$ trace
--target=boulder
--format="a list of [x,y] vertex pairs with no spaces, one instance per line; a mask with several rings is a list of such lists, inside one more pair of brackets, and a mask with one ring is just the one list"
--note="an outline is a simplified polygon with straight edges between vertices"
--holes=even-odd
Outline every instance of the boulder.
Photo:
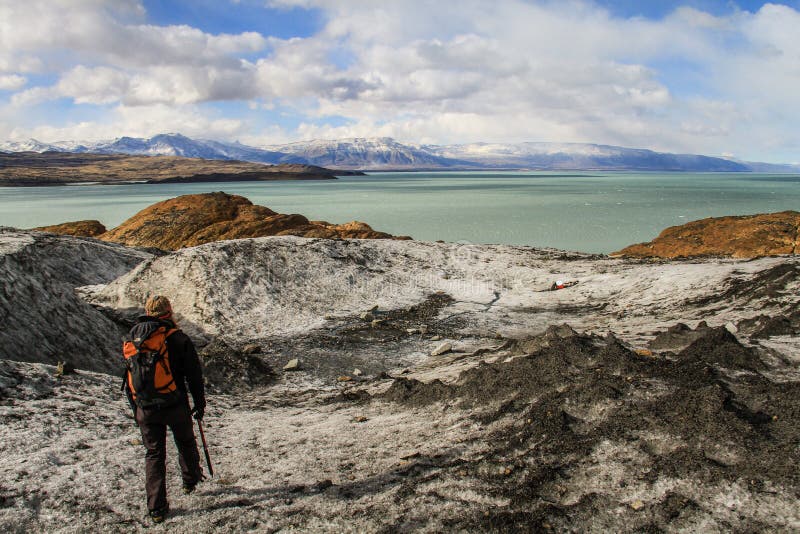
[[438,356],[446,353],[451,351],[453,347],[451,343],[445,342],[436,347],[431,353],[431,356]]

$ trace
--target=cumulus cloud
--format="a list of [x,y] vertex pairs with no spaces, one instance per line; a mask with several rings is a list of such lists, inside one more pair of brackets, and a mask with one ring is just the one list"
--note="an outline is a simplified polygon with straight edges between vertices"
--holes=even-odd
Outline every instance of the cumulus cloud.
[[14,91],[20,89],[26,85],[27,81],[26,77],[14,74],[10,74],[4,75],[0,74],[0,90]]
[[[270,6],[314,8],[325,13],[325,24],[317,34],[303,38],[280,39],[252,32],[214,35],[188,26],[157,26],[147,23],[145,10],[137,0],[31,0],[23,4],[0,0],[0,77],[0,87],[20,91],[10,99],[13,106],[31,106],[50,98],[69,98],[76,104],[106,105],[117,126],[130,119],[132,131],[147,129],[132,110],[140,108],[164,117],[169,109],[192,112],[187,128],[195,128],[201,103],[229,100],[257,101],[254,112],[278,108],[304,118],[295,130],[271,128],[266,132],[242,132],[242,123],[213,131],[256,139],[285,134],[288,138],[388,135],[407,141],[450,143],[476,141],[582,141],[641,146],[674,151],[768,155],[774,159],[800,149],[796,125],[800,119],[796,98],[800,91],[800,45],[796,37],[800,12],[785,5],[768,4],[753,13],[737,10],[721,16],[682,6],[659,20],[617,17],[590,1],[463,0],[455,9],[451,3],[420,0],[377,2],[366,0],[272,0]],[[23,75],[28,72],[56,73],[58,80],[49,86],[27,85]]]
[[144,9],[139,2],[132,0],[32,0],[24,2],[4,0],[0,7],[0,53],[7,63],[17,57],[32,52],[46,60],[45,65],[53,69],[76,60],[108,63],[118,67],[137,68],[159,65],[237,65],[240,61],[230,55],[263,50],[267,39],[255,32],[212,35],[186,25],[156,26],[143,23]]
[[227,118],[213,111],[197,105],[176,106],[160,104],[132,107],[119,104],[110,108],[100,119],[71,122],[60,124],[44,124],[32,126],[13,126],[15,122],[19,124],[21,110],[0,109],[0,138],[16,139],[33,138],[47,141],[70,140],[92,140],[113,139],[122,135],[146,137],[165,132],[180,132],[193,137],[216,139],[229,139],[241,137],[252,131],[252,126],[243,120]]
[[32,88],[12,98],[15,105],[28,105],[52,98],[72,98],[75,103],[145,105],[160,103],[182,104],[207,101],[252,98],[253,67],[239,55],[262,51],[267,45],[267,39],[255,32],[213,35],[185,25],[159,26],[143,24],[145,11],[138,2],[131,0],[100,1],[96,0],[45,1],[33,0],[25,3],[9,1],[0,2],[0,69],[14,66],[21,72],[56,72],[60,77],[53,86]]
[[[800,149],[796,126],[800,115],[795,99],[800,90],[800,43],[796,38],[799,12],[787,6],[768,4],[754,13],[735,10],[721,17],[683,6],[661,20],[616,18],[590,2],[525,2],[512,0],[491,3],[465,0],[456,11],[446,4],[411,0],[401,3],[376,3],[357,0],[282,0],[279,4],[324,8],[331,18],[320,36],[283,45],[298,55],[321,39],[348,48],[354,60],[345,68],[331,71],[328,77],[309,78],[302,87],[273,87],[273,92],[286,99],[288,90],[318,95],[317,116],[342,116],[352,119],[348,125],[329,128],[314,120],[303,123],[297,134],[307,137],[348,134],[396,136],[410,141],[428,138],[441,142],[488,140],[525,140],[596,141],[679,151],[735,152],[740,155],[778,159]],[[338,97],[324,87],[335,77],[361,88]],[[266,59],[260,68],[274,68],[280,55]]]

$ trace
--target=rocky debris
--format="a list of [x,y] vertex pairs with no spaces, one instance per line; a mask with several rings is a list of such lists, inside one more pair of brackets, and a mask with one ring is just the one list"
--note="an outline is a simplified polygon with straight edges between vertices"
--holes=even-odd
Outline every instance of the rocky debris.
[[301,237],[330,238],[389,239],[391,235],[373,230],[367,224],[355,221],[338,225],[320,221],[309,221],[306,217],[296,214],[279,214],[265,207],[252,204],[247,198],[218,192],[182,196],[157,203],[141,211],[115,228],[97,237],[103,240],[141,247],[155,247],[166,250],[174,250],[224,240],[269,236],[292,235]]
[[[319,380],[319,384],[330,384],[347,369],[354,369],[346,374],[353,376],[376,376],[401,366],[416,364],[431,348],[427,339],[407,334],[406,325],[415,324],[445,308],[452,298],[442,294],[432,294],[418,304],[382,312],[381,324],[375,327],[360,320],[358,315],[340,316],[328,322],[321,329],[308,329],[302,332],[285,336],[272,336],[263,341],[263,357],[271,361],[286,361],[291,358],[298,358],[305,362],[313,362],[305,366],[307,379]],[[452,334],[452,328],[460,324],[453,320],[442,326],[445,331]]]
[[54,364],[65,359],[81,370],[116,372],[120,366],[121,336],[125,333],[116,323],[78,297],[75,290],[79,286],[107,283],[132,269],[138,264],[150,258],[146,253],[90,239],[51,235],[0,228],[0,316],[4,325],[0,329],[0,358],[23,361]]
[[453,344],[446,342],[439,345],[433,350],[431,351],[430,355],[434,357],[444,354],[451,351],[453,348]]
[[515,356],[519,355],[530,354],[551,346],[552,342],[564,339],[568,339],[580,336],[572,327],[565,323],[558,325],[551,325],[547,327],[543,333],[511,341],[501,346],[508,348],[510,354]]
[[34,228],[33,230],[57,234],[62,235],[66,235],[82,237],[96,237],[108,231],[103,224],[96,220],[85,220],[83,221],[69,222],[61,224]]
[[299,360],[300,359],[294,358],[288,361],[283,367],[284,372],[285,371],[296,371],[301,369],[301,366]]
[[738,277],[730,277],[723,281],[722,289],[706,296],[687,299],[687,304],[704,306],[722,302],[735,302],[749,305],[755,309],[759,307],[758,302],[772,303],[779,302],[782,298],[795,293],[800,286],[800,264],[793,262],[781,262],[752,276]]
[[276,379],[276,374],[270,365],[264,360],[250,352],[236,350],[221,339],[215,339],[204,347],[199,354],[203,364],[205,382],[208,389],[213,392],[226,394],[237,393],[269,385]]
[[665,229],[657,238],[650,242],[632,245],[611,255],[638,257],[673,258],[699,256],[725,256],[739,258],[748,258],[784,254],[798,254],[798,236],[800,232],[800,212],[786,211],[776,213],[708,218]]
[[[612,530],[683,530],[686,526],[733,521],[739,527],[754,528],[765,520],[756,507],[741,506],[730,516],[714,504],[723,495],[737,494],[745,501],[756,500],[779,487],[782,515],[792,508],[798,484],[795,466],[800,457],[795,441],[800,437],[800,383],[797,379],[772,381],[753,371],[765,368],[755,351],[745,348],[723,327],[702,329],[702,335],[675,358],[641,357],[612,338],[583,335],[539,340],[538,349],[529,354],[468,369],[453,383],[397,378],[380,398],[415,409],[436,404],[444,411],[468,410],[487,447],[478,457],[437,463],[437,481],[481,479],[483,493],[505,497],[507,505],[488,507],[449,525],[456,529],[585,531],[592,525],[617,525]],[[779,524],[795,521],[784,515]]]
[[695,330],[684,323],[678,323],[664,331],[659,332],[648,344],[649,348],[656,351],[665,350],[677,351],[682,350],[701,337],[706,333],[709,328],[705,322],[701,322]]
[[744,346],[724,327],[713,327],[697,328],[698,338],[676,355],[680,358],[694,360],[699,359],[708,364],[736,370],[757,371],[766,368],[756,350]]
[[[53,366],[0,359],[0,401],[26,401],[47,399],[52,397],[55,389],[59,386],[60,379],[57,375],[57,369]],[[72,380],[73,377],[67,377],[66,380]]]
[[796,310],[788,315],[780,315],[770,316],[762,314],[751,318],[740,321],[737,326],[738,330],[747,335],[752,339],[763,339],[775,336],[789,335],[790,336],[800,334],[800,310]]

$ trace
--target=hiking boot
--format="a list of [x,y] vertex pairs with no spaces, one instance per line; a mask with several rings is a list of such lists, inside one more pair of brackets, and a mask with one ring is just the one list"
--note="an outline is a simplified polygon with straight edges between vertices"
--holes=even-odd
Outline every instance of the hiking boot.
[[150,518],[152,519],[154,523],[161,523],[165,520],[169,510],[168,506],[157,510],[151,510],[149,513]]
[[185,495],[188,495],[194,492],[196,488],[197,483],[192,483],[194,484],[183,484],[182,490]]

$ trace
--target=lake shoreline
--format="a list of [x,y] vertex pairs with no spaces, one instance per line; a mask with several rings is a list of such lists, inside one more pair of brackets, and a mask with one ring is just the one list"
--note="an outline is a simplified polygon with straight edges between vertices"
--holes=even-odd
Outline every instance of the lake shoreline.
[[341,223],[359,219],[393,235],[410,235],[419,240],[546,247],[606,254],[635,243],[650,241],[665,228],[709,217],[779,212],[800,206],[800,175],[736,174],[702,174],[570,173],[563,175],[549,173],[385,173],[328,180],[170,184],[130,183],[120,189],[87,185],[79,187],[0,188],[0,225],[29,228],[95,218],[111,229],[153,203],[182,195],[222,191],[244,197],[281,213],[302,213],[310,219]]

